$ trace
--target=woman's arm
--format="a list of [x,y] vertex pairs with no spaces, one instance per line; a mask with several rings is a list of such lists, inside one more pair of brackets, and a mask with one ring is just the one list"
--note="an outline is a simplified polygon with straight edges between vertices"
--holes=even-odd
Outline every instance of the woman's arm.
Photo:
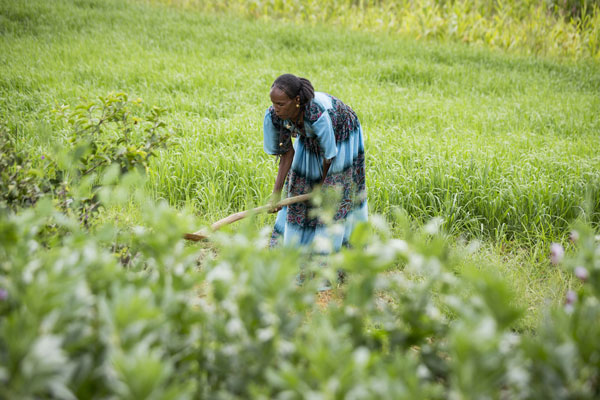
[[278,173],[276,178],[274,187],[273,192],[281,192],[286,178],[292,163],[295,152],[292,146],[287,152],[281,155],[279,164]]
[[332,160],[324,159],[323,164],[323,169],[322,167],[323,172],[322,177],[321,184],[322,186],[327,176],[328,171],[330,167]]
[[[278,171],[274,186],[273,191],[270,202],[273,206],[280,200],[281,196],[281,192],[286,178],[291,166],[294,156],[295,152],[293,146],[287,152],[282,155],[281,154]],[[279,211],[282,207],[275,207],[269,212],[275,212]]]

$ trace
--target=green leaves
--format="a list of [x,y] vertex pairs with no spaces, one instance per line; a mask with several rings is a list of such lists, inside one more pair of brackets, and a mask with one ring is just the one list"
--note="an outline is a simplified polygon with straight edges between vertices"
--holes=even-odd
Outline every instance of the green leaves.
[[[578,226],[574,254],[568,251],[563,263],[568,271],[583,266],[590,272],[576,288],[578,295],[571,308],[551,307],[535,334],[515,331],[521,312],[507,283],[484,265],[465,267],[456,273],[456,258],[448,256],[447,244],[431,224],[401,239],[391,238],[383,220],[358,229],[354,247],[326,258],[310,257],[292,248],[266,249],[267,233],[256,235],[249,222],[234,234],[218,233],[211,248],[184,246],[180,238],[189,220],[163,204],[147,202],[144,225],[125,233],[132,259],[124,269],[103,239],[117,228],[107,224],[95,234],[52,208],[51,202],[42,201],[22,214],[0,214],[0,290],[0,397],[108,398],[303,398],[309,395],[324,398],[466,398],[529,397],[534,393],[559,393],[593,399],[598,393],[598,318],[600,314],[597,283],[599,244],[590,229]],[[335,298],[325,305],[317,301],[316,288],[342,268],[347,272],[348,282],[334,290]],[[49,223],[61,224],[63,239],[44,247],[42,227]],[[295,277],[300,270],[309,272],[302,287],[297,285]],[[134,191],[118,184],[102,193],[111,198],[110,191]],[[114,172],[105,174],[106,182],[112,182]]]
[[165,144],[169,136],[165,129],[165,123],[160,119],[165,110],[155,106],[143,117],[142,99],[129,100],[127,94],[120,92],[98,97],[97,101],[88,101],[84,100],[79,104],[72,107],[68,105],[62,105],[54,110],[66,126],[67,142],[75,148],[76,156],[74,160],[79,175],[87,175],[114,163],[120,166],[122,173],[136,169],[143,172],[147,169],[149,159],[159,147]]
[[8,207],[15,210],[21,207],[25,207],[33,205],[42,197],[46,194],[52,192],[53,186],[52,175],[48,176],[48,170],[52,171],[55,168],[51,161],[46,159],[45,155],[30,155],[18,150],[16,140],[5,125],[0,120],[0,208]]
[[[197,372],[195,357],[189,355],[198,346],[199,329],[194,327],[201,319],[198,311],[190,307],[194,284],[199,281],[194,260],[181,251],[162,249],[175,265],[184,260],[186,268],[170,275],[163,259],[142,252],[138,253],[139,262],[149,264],[152,259],[153,268],[147,271],[122,268],[100,238],[82,229],[79,224],[69,224],[63,242],[50,248],[44,247],[36,233],[39,226],[66,216],[50,212],[43,203],[21,215],[4,214],[0,220],[0,231],[5,239],[0,246],[0,254],[10,256],[2,262],[0,272],[0,287],[8,293],[0,302],[0,341],[1,381],[0,398],[33,398],[37,397],[82,398],[102,397],[109,394],[134,398],[144,394],[152,398],[190,398],[195,386],[189,374]],[[176,376],[174,364],[179,362]]]

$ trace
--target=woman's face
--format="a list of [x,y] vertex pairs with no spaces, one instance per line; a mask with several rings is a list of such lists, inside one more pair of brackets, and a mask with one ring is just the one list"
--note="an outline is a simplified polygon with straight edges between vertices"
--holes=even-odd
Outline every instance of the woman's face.
[[297,106],[300,100],[298,95],[295,99],[289,98],[282,90],[277,87],[272,87],[270,93],[270,97],[277,116],[282,119],[291,119],[295,118],[298,114],[301,109]]

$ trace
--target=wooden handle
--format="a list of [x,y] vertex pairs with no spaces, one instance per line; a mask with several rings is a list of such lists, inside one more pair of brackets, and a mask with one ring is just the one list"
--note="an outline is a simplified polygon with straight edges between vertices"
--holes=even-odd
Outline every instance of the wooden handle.
[[227,225],[245,218],[251,215],[266,212],[272,209],[272,208],[281,207],[309,200],[312,194],[310,193],[287,198],[286,198],[278,202],[275,206],[267,205],[229,215],[229,216],[218,221],[212,224],[209,231],[205,230],[201,230],[193,233],[187,233],[183,235],[186,240],[197,241],[203,240],[209,237],[210,233],[214,232]]

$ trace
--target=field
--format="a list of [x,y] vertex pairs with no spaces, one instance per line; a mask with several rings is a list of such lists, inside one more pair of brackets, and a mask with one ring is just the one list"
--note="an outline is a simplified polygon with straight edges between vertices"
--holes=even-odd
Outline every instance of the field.
[[[519,278],[539,284],[533,292],[545,291],[547,251],[548,243],[566,241],[570,223],[581,217],[597,224],[600,220],[600,153],[597,134],[600,130],[600,68],[594,62],[562,63],[476,50],[460,45],[413,42],[394,36],[290,25],[185,13],[167,8],[151,13],[146,6],[101,2],[67,3],[8,6],[4,26],[2,65],[2,117],[27,146],[33,147],[38,154],[52,153],[52,146],[59,138],[52,124],[51,110],[59,105],[76,103],[80,97],[91,98],[118,90],[168,110],[166,122],[175,131],[174,139],[152,164],[148,191],[174,205],[191,207],[202,225],[267,200],[274,178],[277,162],[262,151],[262,115],[269,105],[268,89],[275,76],[287,70],[311,79],[316,88],[338,96],[357,110],[366,134],[370,212],[391,216],[393,208],[401,208],[421,224],[434,217],[443,217],[445,230],[455,237],[482,240],[491,247],[492,258],[505,258]],[[140,15],[128,10],[139,6]],[[259,219],[261,226],[271,220]]]
[[[66,144],[66,123],[56,119],[53,110],[117,92],[126,92],[130,99],[141,98],[146,109],[156,105],[165,109],[163,119],[172,137],[150,162],[143,192],[154,201],[165,200],[171,208],[186,215],[186,228],[200,227],[232,213],[265,203],[271,193],[277,162],[262,151],[262,121],[272,80],[287,71],[310,79],[317,90],[329,92],[353,107],[362,122],[366,140],[368,201],[371,215],[380,214],[389,228],[388,236],[405,239],[438,216],[451,259],[458,256],[461,262],[447,262],[454,272],[468,274],[471,265],[486,265],[504,278],[515,295],[511,303],[527,311],[509,326],[519,331],[536,331],[547,304],[562,305],[566,291],[580,287],[573,277],[549,261],[550,243],[563,243],[569,256],[576,251],[567,239],[575,223],[585,223],[597,231],[600,221],[600,64],[592,58],[573,60],[506,52],[449,41],[420,41],[388,31],[349,30],[339,25],[307,24],[210,13],[155,3],[89,0],[32,1],[2,0],[0,4],[0,119],[20,151],[29,154],[35,164],[52,157]],[[117,220],[121,229],[147,224],[145,201],[132,199],[106,208],[98,217],[101,222]],[[243,226],[249,231],[271,226],[274,216],[262,214]],[[404,261],[387,268],[392,275]],[[215,252],[209,243],[201,251]]]

